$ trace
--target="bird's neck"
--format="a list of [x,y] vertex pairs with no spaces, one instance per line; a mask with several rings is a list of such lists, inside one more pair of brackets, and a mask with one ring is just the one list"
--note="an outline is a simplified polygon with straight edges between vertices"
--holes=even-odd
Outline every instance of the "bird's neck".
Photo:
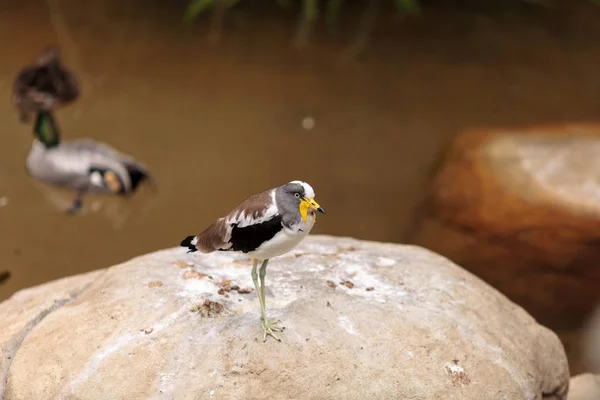
[[51,112],[47,111],[39,111],[36,117],[36,120],[34,126],[34,135],[36,139],[48,149],[50,148],[57,147],[60,143],[60,134],[58,126],[53,117]]
[[41,149],[50,149],[55,148],[59,146],[60,142],[59,140],[53,141],[45,141],[41,139],[38,137],[34,137],[33,142],[33,147]]
[[49,139],[45,138],[35,137],[34,139],[34,143],[35,143],[39,146],[43,146],[44,148],[49,149],[54,148],[59,146],[60,142],[59,138],[53,139]]

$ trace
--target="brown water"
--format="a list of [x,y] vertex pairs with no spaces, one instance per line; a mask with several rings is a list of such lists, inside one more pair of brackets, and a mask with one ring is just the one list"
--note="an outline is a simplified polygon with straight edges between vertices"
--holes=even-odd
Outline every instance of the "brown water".
[[[6,196],[10,202],[0,209],[0,270],[10,269],[14,276],[0,288],[0,301],[19,289],[64,276],[112,265],[141,254],[177,245],[182,238],[198,231],[250,194],[297,178],[311,182],[328,214],[319,220],[314,232],[402,243],[420,197],[421,186],[445,140],[464,128],[485,125],[514,125],[542,122],[597,119],[600,115],[600,54],[596,49],[600,33],[600,12],[587,6],[564,11],[525,7],[481,11],[446,9],[440,4],[428,11],[428,19],[399,25],[393,16],[384,17],[365,55],[353,62],[340,62],[340,56],[351,37],[319,38],[319,43],[299,52],[288,46],[294,25],[280,16],[240,12],[230,16],[223,41],[219,47],[208,46],[204,21],[186,27],[181,23],[182,5],[155,1],[98,1],[88,5],[76,0],[20,1],[0,0],[0,50],[0,197]],[[60,43],[67,63],[78,73],[84,86],[81,101],[57,113],[65,138],[89,137],[101,140],[148,163],[159,186],[158,194],[141,193],[130,202],[108,201],[104,210],[79,217],[66,217],[28,176],[23,166],[32,138],[29,127],[19,124],[10,100],[10,86],[20,67],[33,59],[41,47],[49,43]],[[300,121],[309,114],[317,121],[313,130],[304,130]]]

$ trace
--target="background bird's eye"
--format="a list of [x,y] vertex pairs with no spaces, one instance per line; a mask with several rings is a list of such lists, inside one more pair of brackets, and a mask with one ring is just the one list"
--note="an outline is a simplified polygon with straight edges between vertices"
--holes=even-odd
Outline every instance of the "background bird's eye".
[[300,198],[300,194],[298,193],[296,193],[294,194],[296,198]]

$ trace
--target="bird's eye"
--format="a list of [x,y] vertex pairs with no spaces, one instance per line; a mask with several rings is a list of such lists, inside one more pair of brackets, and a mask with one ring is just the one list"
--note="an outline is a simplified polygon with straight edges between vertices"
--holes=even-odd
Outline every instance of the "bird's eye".
[[296,198],[300,198],[300,194],[298,193],[296,193],[294,194]]

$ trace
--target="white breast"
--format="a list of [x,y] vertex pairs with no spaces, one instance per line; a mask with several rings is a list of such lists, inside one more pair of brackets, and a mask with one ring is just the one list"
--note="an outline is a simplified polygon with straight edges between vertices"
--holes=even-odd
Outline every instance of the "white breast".
[[264,243],[254,251],[247,253],[249,257],[255,258],[261,260],[268,259],[282,255],[288,252],[294,248],[309,234],[315,223],[315,216],[311,209],[311,211],[307,216],[307,223],[302,222],[290,228],[284,228],[279,232],[270,240]]

